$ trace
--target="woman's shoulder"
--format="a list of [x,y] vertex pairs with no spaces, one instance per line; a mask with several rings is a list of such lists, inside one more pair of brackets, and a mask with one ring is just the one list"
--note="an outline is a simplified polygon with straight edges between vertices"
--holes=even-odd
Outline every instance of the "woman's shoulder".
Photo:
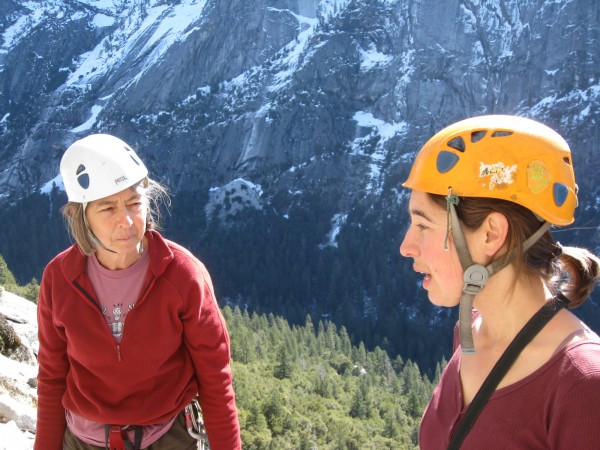
[[[189,249],[178,243],[164,237],[153,229],[149,235],[152,239],[151,245],[156,245],[159,249],[153,253],[159,259],[161,264],[166,262],[165,271],[171,274],[178,274],[185,272],[191,276],[206,275],[207,271],[204,265]],[[162,272],[159,268],[155,270]]]
[[173,253],[173,263],[178,266],[188,268],[186,269],[195,272],[204,272],[206,269],[203,263],[188,249],[180,244],[170,240],[166,240],[168,246]]
[[75,244],[65,249],[53,257],[47,264],[44,270],[44,274],[47,278],[51,273],[64,273],[69,278],[73,278],[85,268],[85,261],[86,257],[80,250],[76,243]]
[[573,342],[564,347],[559,353],[561,361],[561,371],[570,373],[573,376],[577,376],[585,378],[596,378],[600,383],[600,338],[591,332],[591,335],[579,340]]

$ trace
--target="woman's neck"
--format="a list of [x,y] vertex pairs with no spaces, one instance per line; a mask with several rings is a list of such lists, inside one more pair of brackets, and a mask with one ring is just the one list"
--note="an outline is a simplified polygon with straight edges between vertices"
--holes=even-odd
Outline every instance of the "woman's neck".
[[478,347],[505,348],[533,315],[538,311],[551,296],[540,277],[525,273],[520,274],[513,285],[514,272],[510,266],[494,275],[480,294],[476,297],[474,305],[479,313],[479,317],[474,326],[474,336],[479,342]]
[[145,250],[147,245],[144,237],[137,246],[135,251],[124,254],[110,252],[100,247],[96,250],[95,254],[98,261],[102,266],[110,270],[120,270],[128,268],[138,261]]

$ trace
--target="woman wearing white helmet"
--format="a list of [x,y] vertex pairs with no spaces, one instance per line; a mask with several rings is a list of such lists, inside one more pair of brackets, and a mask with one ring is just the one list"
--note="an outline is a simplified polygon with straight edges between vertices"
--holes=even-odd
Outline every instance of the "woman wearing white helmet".
[[412,190],[409,206],[411,224],[400,247],[401,255],[413,259],[414,271],[424,274],[422,285],[434,305],[451,307],[461,305],[453,355],[445,369],[422,418],[418,443],[422,450],[499,448],[504,449],[569,449],[588,450],[600,448],[597,431],[600,417],[600,338],[566,308],[578,306],[591,294],[599,275],[600,260],[587,250],[561,246],[549,232],[550,226],[564,226],[573,223],[577,194],[569,146],[556,132],[533,120],[509,116],[482,116],[461,121],[442,130],[429,140],[420,151],[404,186]]
[[211,449],[241,449],[239,429],[230,365],[229,336],[214,295],[211,279],[203,264],[184,248],[162,237],[155,229],[159,216],[159,200],[168,198],[163,187],[149,178],[145,165],[127,144],[112,135],[96,134],[77,141],[63,155],[60,169],[69,202],[62,208],[75,244],[55,257],[44,270],[38,304],[39,337],[38,416],[35,450],[82,449],[197,449],[197,435],[190,427],[189,406],[198,395]]

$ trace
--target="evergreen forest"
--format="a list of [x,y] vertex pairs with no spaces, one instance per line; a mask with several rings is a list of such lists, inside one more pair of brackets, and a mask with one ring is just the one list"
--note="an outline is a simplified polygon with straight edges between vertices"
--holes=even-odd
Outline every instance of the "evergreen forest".
[[[337,327],[333,322],[320,320],[315,326],[310,315],[306,316],[304,325],[291,325],[283,317],[270,314],[260,314],[236,307],[225,306],[222,310],[230,333],[234,382],[244,450],[304,450],[323,449],[342,450],[395,449],[417,449],[417,434],[419,421],[444,364],[444,359],[436,367],[434,381],[422,373],[416,363],[398,356],[393,359],[380,346],[369,352],[363,342],[353,345],[345,327]],[[19,286],[3,258],[0,255],[0,282],[7,290],[20,294],[25,293],[35,297],[40,287],[36,285]]]
[[[417,430],[421,415],[430,397],[433,385],[427,376],[423,375],[416,364],[398,357],[391,359],[385,351],[378,347],[371,351],[366,350],[364,344],[352,345],[346,329],[327,321],[320,321],[315,325],[308,315],[304,326],[291,326],[283,317],[253,313],[226,306],[223,311],[230,332],[235,388],[242,432],[243,448],[249,450],[300,450],[323,449],[347,450],[390,449],[417,449]],[[438,363],[435,377],[440,375],[441,367]]]

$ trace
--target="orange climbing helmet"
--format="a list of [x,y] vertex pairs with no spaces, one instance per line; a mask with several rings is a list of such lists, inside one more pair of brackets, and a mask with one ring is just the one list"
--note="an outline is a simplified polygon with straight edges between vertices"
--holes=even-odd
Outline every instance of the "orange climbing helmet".
[[483,197],[507,200],[522,205],[553,225],[568,225],[574,221],[574,211],[577,205],[577,191],[569,146],[557,132],[536,121],[522,117],[503,115],[489,115],[470,118],[451,125],[434,135],[421,149],[403,186],[433,194],[448,195],[449,190],[459,197]]

